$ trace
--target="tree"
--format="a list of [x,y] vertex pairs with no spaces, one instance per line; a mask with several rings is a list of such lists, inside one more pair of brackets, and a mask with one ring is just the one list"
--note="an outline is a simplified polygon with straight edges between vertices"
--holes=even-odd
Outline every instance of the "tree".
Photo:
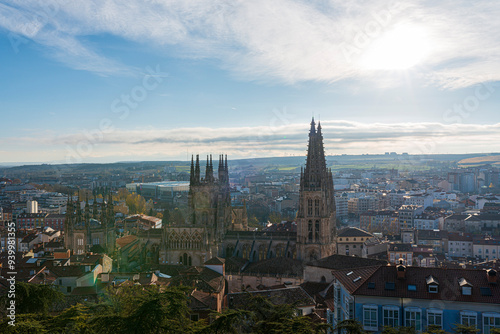
[[215,314],[216,318],[212,323],[201,330],[199,334],[236,334],[241,333],[241,327],[245,319],[249,318],[251,312],[244,310],[239,310],[229,309],[220,314],[217,313]]
[[427,329],[423,334],[446,334],[446,333],[440,326],[434,325],[429,325]]
[[120,188],[117,193],[118,200],[125,200],[130,193],[126,188]]
[[19,314],[26,313],[38,313],[47,314],[51,307],[56,303],[64,299],[64,295],[60,292],[56,290],[55,286],[49,285],[30,284],[21,282],[16,282],[16,309]]
[[358,321],[354,319],[347,319],[338,323],[336,327],[335,326],[335,331],[339,331],[340,333],[353,334],[364,334],[365,332],[361,323]]
[[33,314],[25,314],[21,315],[16,315],[15,326],[12,326],[7,323],[9,321],[8,317],[3,323],[0,323],[0,328],[2,328],[2,333],[9,334],[49,334],[50,332],[46,329],[45,322],[45,318],[43,315]]
[[282,219],[282,216],[279,214],[275,212],[273,212],[269,215],[269,219],[268,219],[271,224],[276,224],[281,223]]
[[456,324],[454,328],[454,333],[461,334],[475,334],[481,331],[474,326],[468,326],[461,324]]

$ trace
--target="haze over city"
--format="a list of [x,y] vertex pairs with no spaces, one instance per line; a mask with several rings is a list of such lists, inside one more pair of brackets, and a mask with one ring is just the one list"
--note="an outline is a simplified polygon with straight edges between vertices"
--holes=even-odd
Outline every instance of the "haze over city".
[[500,152],[499,75],[500,37],[500,5],[494,1],[478,1],[473,6],[467,1],[441,2],[419,1],[371,2],[311,1],[193,2],[88,1],[84,3],[65,3],[58,1],[5,1],[0,6],[0,40],[2,52],[0,87],[0,107],[2,111],[2,132],[0,136],[0,163],[19,162],[106,162],[140,160],[184,160],[194,152],[225,152],[232,158],[304,155],[305,128],[312,115],[323,124],[326,155],[396,152],[414,154]]

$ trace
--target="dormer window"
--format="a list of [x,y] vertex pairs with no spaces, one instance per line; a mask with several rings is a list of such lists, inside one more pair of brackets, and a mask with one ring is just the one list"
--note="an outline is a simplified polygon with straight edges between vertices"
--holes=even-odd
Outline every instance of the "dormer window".
[[435,278],[431,275],[426,278],[426,283],[428,288],[428,292],[431,293],[438,293],[439,289],[438,290],[439,283],[436,278]]
[[462,294],[463,295],[471,295],[472,293],[472,284],[469,282],[464,278],[460,278],[459,280],[459,284],[461,288]]
[[431,293],[438,293],[438,286],[436,285],[429,285],[428,288],[428,292]]

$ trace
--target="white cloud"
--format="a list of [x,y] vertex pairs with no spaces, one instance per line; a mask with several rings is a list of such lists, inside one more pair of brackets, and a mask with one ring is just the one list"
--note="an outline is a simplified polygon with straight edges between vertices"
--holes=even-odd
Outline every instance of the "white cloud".
[[[243,158],[291,155],[305,155],[307,144],[308,127],[302,123],[277,127],[254,127],[210,128],[202,127],[173,129],[169,130],[157,128],[131,129],[117,129],[101,135],[91,130],[73,133],[55,135],[49,133],[25,135],[18,138],[5,138],[4,142],[17,160],[9,159],[9,154],[4,155],[4,161],[14,161],[34,159],[38,161],[54,160],[70,162],[84,162],[98,159],[102,161],[131,160],[151,160],[184,159],[186,153],[215,154],[223,152],[234,158]],[[340,121],[327,121],[322,123],[326,154],[330,155],[343,154],[380,154],[388,151],[405,152],[412,154],[426,154],[482,152],[486,146],[489,152],[500,152],[500,124],[484,125],[480,124],[396,123],[389,124]]]
[[390,4],[385,1],[292,1],[280,0],[228,1],[196,1],[174,0],[167,1],[111,0],[79,1],[64,2],[60,1],[12,0],[0,6],[0,27],[48,47],[55,58],[71,67],[107,75],[127,73],[129,69],[118,61],[106,58],[98,46],[85,43],[86,36],[109,34],[139,43],[155,50],[179,57],[208,57],[221,60],[221,65],[235,75],[247,80],[276,80],[289,83],[312,81],[333,82],[347,78],[364,79],[388,82],[391,73],[368,71],[357,66],[357,60],[382,33],[402,23],[426,27],[432,52],[420,66],[411,70],[414,75],[441,87],[451,89],[468,86],[480,82],[500,79],[500,19],[500,4],[496,1],[451,1],[439,2],[412,0],[400,1]]

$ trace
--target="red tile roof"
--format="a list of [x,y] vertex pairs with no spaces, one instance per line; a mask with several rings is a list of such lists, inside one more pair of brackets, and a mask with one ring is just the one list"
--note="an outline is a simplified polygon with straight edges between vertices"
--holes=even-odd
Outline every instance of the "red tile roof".
[[[486,303],[500,303],[500,284],[489,284],[485,270],[452,269],[436,268],[410,267],[406,267],[406,279],[397,279],[397,271],[396,266],[385,266],[379,268],[359,287],[355,290],[354,295],[402,298],[425,299],[432,299],[450,301]],[[438,293],[429,293],[427,286],[426,281],[429,276],[433,276],[439,283],[439,289]],[[473,286],[471,295],[463,295],[460,286],[459,281],[462,277]],[[492,296],[481,295],[481,288],[490,288]],[[394,290],[385,290],[385,283],[390,283],[394,283]],[[416,291],[408,291],[408,285],[416,285]],[[368,287],[369,283],[374,283],[376,287],[371,289]]]
[[352,294],[368,280],[381,266],[377,266],[365,267],[359,268],[347,269],[332,271],[333,276]]

